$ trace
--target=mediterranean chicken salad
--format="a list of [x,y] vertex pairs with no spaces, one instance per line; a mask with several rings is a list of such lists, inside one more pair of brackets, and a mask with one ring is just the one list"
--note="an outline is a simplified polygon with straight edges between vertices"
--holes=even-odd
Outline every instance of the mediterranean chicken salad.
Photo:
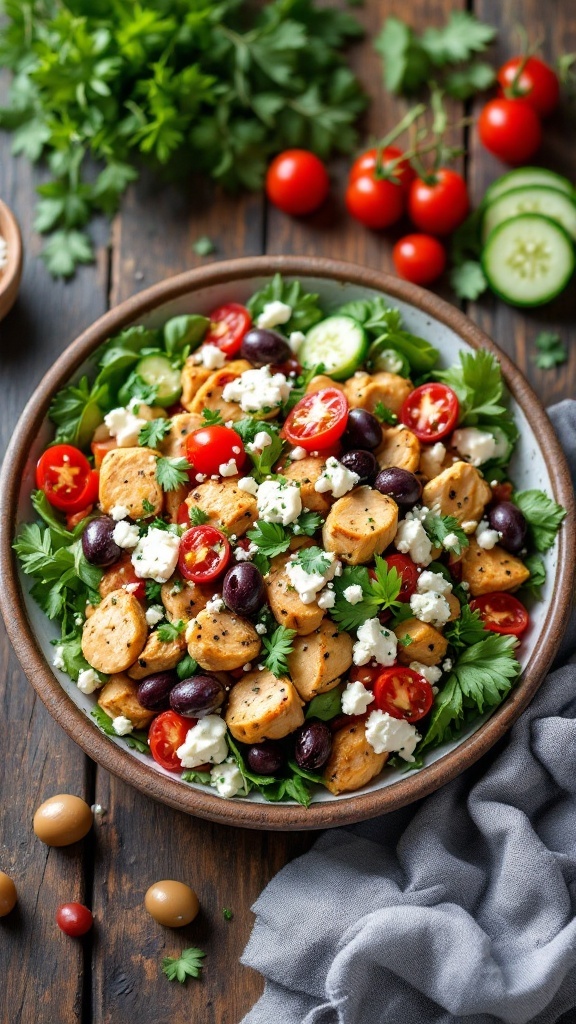
[[328,310],[300,282],[276,275],[243,305],[231,300],[208,313],[172,317],[160,329],[132,326],[108,341],[95,355],[94,372],[58,392],[49,410],[56,434],[37,462],[33,505],[38,521],[23,525],[14,543],[23,572],[33,578],[31,593],[48,617],[62,625],[52,663],[94,699],[95,724],[189,783],[205,785],[223,797],[246,797],[253,790],[269,801],[296,801],[307,807],[322,786],[335,796],[359,790],[389,767],[422,768],[429,753],[504,701],[521,672],[516,655],[546,574],[542,553],[552,546],[566,512],[540,489],[518,491],[507,470],[518,436],[496,357],[484,350],[460,352],[453,366],[440,365],[438,350],[404,328],[400,312],[381,295]]

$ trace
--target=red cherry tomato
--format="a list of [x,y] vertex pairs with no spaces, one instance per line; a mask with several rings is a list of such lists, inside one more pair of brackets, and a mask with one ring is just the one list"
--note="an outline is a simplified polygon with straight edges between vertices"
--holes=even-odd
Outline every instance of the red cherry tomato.
[[39,459],[36,469],[36,482],[38,487],[43,490],[48,500],[54,507],[71,514],[79,511],[94,503],[98,496],[98,473],[92,469],[87,459],[79,449],[67,444],[60,444],[48,448]]
[[497,483],[492,488],[493,501],[497,503],[510,501],[513,493],[513,485],[509,482],[503,482],[501,483]]
[[505,98],[496,98],[487,103],[481,112],[478,122],[479,137],[484,147],[505,163],[512,165],[521,165],[531,158],[540,146],[542,133],[540,120],[533,107],[523,100],[513,100]]
[[375,663],[369,663],[362,666],[353,666],[349,673],[349,678],[350,682],[361,682],[364,687],[368,689],[372,689],[375,682],[382,670],[381,666]]
[[246,458],[243,442],[239,434],[232,429],[221,425],[216,425],[197,429],[187,435],[185,442],[186,454],[188,460],[196,472],[208,475],[218,474],[220,466],[227,463],[233,459],[239,470],[244,463]]
[[191,526],[191,522],[189,516],[189,512],[190,510],[188,505],[186,502],[182,502],[179,506],[177,510],[176,517],[176,521],[178,525],[189,527]]
[[521,99],[530,105],[540,117],[544,118],[550,115],[558,105],[560,97],[560,85],[557,75],[550,66],[538,58],[531,56],[527,58],[519,56],[511,59],[501,66],[496,77],[504,96],[511,99]]
[[151,752],[155,761],[168,771],[180,771],[182,767],[180,760],[176,754],[177,749],[183,744],[188,732],[196,723],[196,719],[183,717],[170,710],[158,715],[153,721],[149,729],[148,740]]
[[181,539],[178,562],[181,575],[197,584],[209,583],[220,575],[228,563],[230,556],[230,545],[226,537],[220,530],[208,525],[194,526],[184,534]]
[[450,434],[456,425],[459,414],[459,404],[458,399],[454,391],[446,385],[438,383],[428,383],[418,387],[408,395],[401,408],[400,419],[422,442],[435,442]]
[[375,179],[373,174],[365,174],[356,177],[350,181],[346,189],[345,200],[348,211],[352,217],[371,229],[381,229],[389,227],[400,219],[404,213],[405,203],[404,194],[400,185],[386,179]]
[[210,324],[208,331],[204,338],[204,344],[214,344],[228,356],[234,355],[239,351],[244,336],[249,329],[252,322],[248,310],[242,305],[235,303],[228,303],[217,308],[209,314]]
[[118,446],[115,438],[111,438],[101,441],[91,441],[91,449],[94,459],[95,470],[99,470],[107,453],[117,448]]
[[78,937],[84,935],[92,928],[93,922],[93,916],[90,910],[82,904],[73,901],[72,903],[64,904],[59,907],[56,913],[56,922],[59,928],[66,934],[73,937]]
[[[349,176],[349,183],[366,174],[373,175],[378,163],[378,149],[374,147],[361,154],[354,162],[351,168]],[[416,174],[408,160],[401,160],[391,169],[392,177],[396,179],[405,195],[407,195],[410,185],[416,176]],[[380,162],[384,170],[390,169],[390,164],[403,156],[402,151],[395,146],[385,147],[381,152]]]
[[126,552],[116,563],[106,570],[107,593],[117,589],[130,587],[130,591],[138,599],[143,600],[146,595],[146,587],[145,580],[137,577],[132,563],[130,553]]
[[416,565],[408,556],[401,554],[395,554],[384,557],[389,569],[394,568],[402,578],[401,589],[397,599],[402,602],[407,603],[410,598],[416,591],[419,573]]
[[470,602],[471,610],[478,611],[486,629],[501,634],[520,636],[524,633],[529,624],[529,616],[527,610],[521,602],[510,594],[502,592],[496,592],[481,596]]
[[315,154],[303,149],[291,149],[279,154],[272,162],[267,171],[265,187],[268,199],[283,212],[293,216],[305,215],[313,212],[326,200],[330,187],[330,180],[325,166]]
[[469,198],[466,184],[461,175],[451,169],[441,168],[434,175],[430,182],[418,177],[411,185],[408,201],[408,212],[411,220],[420,230],[426,233],[443,236],[451,233],[463,222],[469,211]]
[[346,427],[348,412],[348,403],[343,393],[336,388],[328,387],[303,397],[290,412],[281,431],[281,436],[295,446],[299,446],[308,451],[330,448],[342,435]]
[[393,247],[393,259],[396,270],[400,277],[419,285],[430,284],[443,274],[446,264],[446,252],[443,246],[437,239],[430,235],[420,234],[410,234],[399,240]]
[[379,709],[395,718],[404,720],[410,723],[416,722],[427,714],[432,704],[433,698],[433,692],[430,683],[424,678],[411,669],[401,666],[395,666],[383,670],[374,684],[374,693],[376,705]]

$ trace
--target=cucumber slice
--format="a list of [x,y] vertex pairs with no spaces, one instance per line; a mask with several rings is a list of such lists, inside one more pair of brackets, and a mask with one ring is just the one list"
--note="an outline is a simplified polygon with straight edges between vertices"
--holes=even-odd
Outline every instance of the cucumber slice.
[[492,230],[505,221],[524,213],[537,213],[542,214],[558,222],[572,238],[576,240],[576,205],[567,195],[555,189],[539,185],[514,189],[495,199],[486,208],[482,224],[482,240],[484,245]]
[[314,326],[307,332],[306,337],[299,351],[299,359],[303,366],[310,368],[320,363],[324,364],[324,372],[336,380],[344,380],[351,376],[364,361],[369,347],[368,337],[360,324],[351,317],[344,315],[336,315],[327,318]]
[[529,307],[541,305],[551,300],[565,288],[573,272],[575,263],[574,251],[571,239],[558,223],[540,214],[523,214],[501,224],[492,231],[482,254],[482,265],[491,289],[506,301],[513,305]]
[[172,366],[170,360],[164,355],[149,355],[140,360],[136,367],[137,374],[148,384],[157,388],[155,404],[165,407],[170,406],[179,398],[181,391],[181,378],[180,371]]
[[574,195],[574,187],[568,179],[545,168],[537,167],[523,167],[511,171],[498,178],[487,190],[483,200],[487,204],[505,193],[517,188],[538,185],[553,188],[570,196]]
[[374,372],[383,371],[395,374],[408,378],[410,375],[410,365],[406,356],[397,349],[391,345],[387,344],[386,337],[382,339],[376,340],[370,347],[366,360],[366,365],[370,372]]

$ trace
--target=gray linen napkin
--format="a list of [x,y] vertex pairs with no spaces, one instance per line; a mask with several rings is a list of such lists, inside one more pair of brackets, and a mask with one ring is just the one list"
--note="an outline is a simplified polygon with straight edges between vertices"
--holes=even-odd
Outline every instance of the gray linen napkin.
[[[470,1024],[547,1024],[576,1023],[576,626],[572,622],[556,666],[512,731],[484,758],[463,775],[420,803],[351,828],[324,832],[310,852],[285,867],[265,889],[253,907],[258,917],[242,960],[266,977],[265,992],[242,1024],[450,1024],[460,1021]],[[550,412],[576,478],[576,402],[564,401]]]

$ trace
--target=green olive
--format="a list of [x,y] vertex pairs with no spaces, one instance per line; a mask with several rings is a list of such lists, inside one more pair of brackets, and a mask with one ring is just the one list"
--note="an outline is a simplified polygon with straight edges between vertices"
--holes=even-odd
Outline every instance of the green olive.
[[145,908],[158,923],[167,927],[177,928],[189,924],[197,915],[199,911],[199,903],[197,895],[189,886],[181,882],[172,880],[163,880],[152,885],[145,894]]
[[4,872],[0,870],[0,918],[6,916],[13,910],[17,900],[17,894],[16,887],[12,879]]
[[93,820],[93,815],[91,809],[83,799],[71,794],[59,794],[48,799],[36,810],[33,821],[34,832],[40,840],[49,846],[57,847],[66,846],[76,842],[83,838],[91,828]]

